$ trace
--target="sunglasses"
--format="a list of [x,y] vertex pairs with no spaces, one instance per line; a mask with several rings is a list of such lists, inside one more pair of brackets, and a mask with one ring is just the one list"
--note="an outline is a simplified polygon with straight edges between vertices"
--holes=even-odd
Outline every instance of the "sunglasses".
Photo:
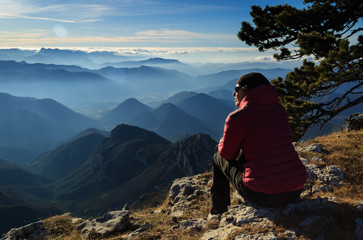
[[240,89],[244,90],[246,89],[241,86],[237,86],[235,87],[234,88],[234,92],[237,92],[235,93],[239,92]]

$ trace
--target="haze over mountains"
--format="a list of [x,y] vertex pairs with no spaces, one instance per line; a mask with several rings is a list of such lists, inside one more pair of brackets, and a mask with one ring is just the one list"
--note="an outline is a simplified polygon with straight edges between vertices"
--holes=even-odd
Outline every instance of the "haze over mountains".
[[[27,96],[39,98],[51,98],[75,110],[86,108],[92,111],[100,111],[113,108],[123,101],[129,98],[137,98],[145,103],[163,100],[181,91],[195,91],[209,93],[202,89],[219,89],[228,82],[249,71],[244,64],[230,64],[211,65],[205,64],[205,68],[210,69],[206,75],[195,75],[195,69],[203,68],[182,63],[174,59],[153,58],[142,60],[133,60],[137,57],[126,57],[113,52],[89,52],[53,49],[28,50],[10,49],[0,49],[0,87],[1,91],[17,96]],[[265,64],[264,68],[258,69],[270,79],[277,77],[279,74],[283,76],[292,69],[274,69]]]
[[[27,151],[39,153],[52,147],[61,141],[71,137],[84,129],[92,127],[99,128],[104,128],[97,120],[91,119],[73,111],[61,104],[51,99],[38,99],[27,97],[17,97],[4,93],[0,93],[0,110],[1,114],[0,121],[0,146],[0,157],[3,157],[1,151],[11,148],[18,148],[18,151]],[[13,159],[17,159],[16,155]],[[18,159],[19,163],[22,160]]]
[[279,76],[283,77],[291,70],[265,64],[218,64],[193,66],[174,59],[128,57],[112,52],[89,52],[53,49],[28,50],[12,49],[0,49],[0,215],[5,214],[13,216],[11,220],[0,222],[1,232],[41,217],[67,211],[82,215],[95,215],[109,209],[122,207],[126,203],[131,204],[145,193],[156,191],[168,186],[174,178],[199,173],[210,169],[209,162],[215,151],[216,141],[222,136],[224,121],[228,113],[235,109],[232,92],[237,78],[246,72],[257,71],[262,73],[270,80]]

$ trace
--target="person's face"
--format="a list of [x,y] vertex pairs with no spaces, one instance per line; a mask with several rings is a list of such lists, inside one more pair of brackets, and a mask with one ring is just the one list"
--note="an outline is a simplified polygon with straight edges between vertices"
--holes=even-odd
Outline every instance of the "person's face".
[[247,91],[245,88],[239,87],[235,87],[235,89],[233,93],[233,95],[235,100],[235,104],[238,108],[240,104],[243,99],[246,95]]

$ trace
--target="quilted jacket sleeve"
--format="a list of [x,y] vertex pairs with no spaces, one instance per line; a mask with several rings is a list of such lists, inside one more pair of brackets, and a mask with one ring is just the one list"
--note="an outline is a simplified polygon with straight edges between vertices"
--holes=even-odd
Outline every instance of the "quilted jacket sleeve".
[[223,137],[220,141],[218,147],[218,151],[220,155],[224,158],[228,160],[232,160],[237,158],[240,152],[241,147],[244,137],[246,133],[246,127],[241,123],[239,114],[240,116],[240,111],[238,110],[229,114],[225,122],[224,128],[224,132]]

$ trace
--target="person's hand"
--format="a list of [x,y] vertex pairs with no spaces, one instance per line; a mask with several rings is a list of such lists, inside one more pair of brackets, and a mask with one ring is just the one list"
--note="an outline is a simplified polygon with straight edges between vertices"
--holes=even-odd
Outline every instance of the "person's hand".
[[217,150],[219,148],[219,144],[220,144],[223,138],[224,137],[220,138],[219,142],[216,146]]

